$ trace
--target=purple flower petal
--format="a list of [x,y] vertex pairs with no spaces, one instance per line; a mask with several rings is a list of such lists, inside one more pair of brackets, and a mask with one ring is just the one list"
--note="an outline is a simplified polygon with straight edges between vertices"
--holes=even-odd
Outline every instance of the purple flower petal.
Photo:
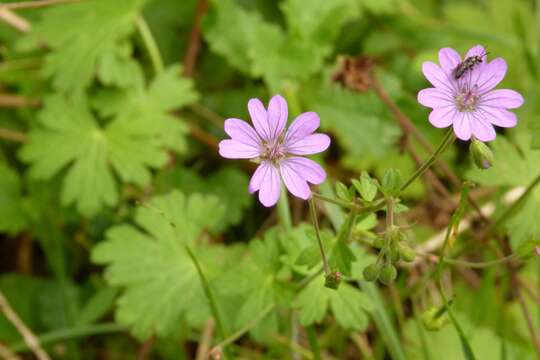
[[325,134],[312,134],[307,136],[302,139],[286,144],[286,148],[288,153],[296,155],[307,155],[319,153],[326,150],[329,146],[331,141],[329,136]]
[[517,116],[513,113],[505,109],[501,108],[497,108],[488,106],[479,107],[478,111],[479,115],[483,117],[487,121],[496,126],[507,128],[513,127],[517,125]]
[[443,70],[448,73],[451,74],[456,67],[461,63],[461,58],[459,54],[454,49],[450,48],[442,48],[439,52],[439,62]]
[[480,106],[490,106],[494,107],[512,109],[520,107],[524,101],[523,97],[517,92],[512,90],[506,89],[497,89],[499,90],[494,90],[487,93],[482,96]]
[[223,157],[231,159],[250,159],[257,158],[260,154],[260,150],[258,146],[257,147],[240,142],[236,140],[228,139],[220,141],[219,146],[219,154]]
[[264,161],[257,167],[250,180],[250,182],[248,188],[249,193],[253,194],[255,192],[259,190],[262,182],[265,175],[268,170],[269,163]]
[[428,88],[421,90],[418,94],[418,102],[424,106],[433,108],[449,106],[454,104],[453,98],[446,92],[440,89],[436,88]]
[[270,141],[272,132],[269,128],[268,117],[267,112],[263,104],[259,99],[254,98],[249,100],[248,105],[248,110],[256,131],[263,140]]
[[436,108],[430,113],[429,118],[429,122],[434,126],[438,128],[445,128],[449,126],[453,123],[454,118],[457,116],[457,111],[453,105],[448,106]]
[[486,92],[492,89],[500,83],[506,74],[507,69],[507,65],[504,59],[500,58],[496,58],[484,67],[480,73],[478,79],[475,83],[480,93]]
[[304,138],[308,135],[312,134],[320,125],[320,119],[317,113],[313,112],[307,112],[299,115],[292,123],[289,127],[286,134],[285,139],[285,143],[293,143]]
[[310,197],[311,193],[309,186],[306,181],[302,176],[302,174],[298,172],[296,167],[287,160],[280,163],[280,169],[281,175],[285,184],[287,188],[291,193],[297,197],[306,200]]
[[424,62],[422,68],[423,73],[429,82],[435,87],[439,89],[447,92],[451,94],[455,92],[455,87],[456,85],[452,77],[445,73],[439,66],[432,62]]
[[479,140],[484,142],[488,141],[492,141],[496,138],[496,134],[495,130],[492,125],[488,122],[483,120],[477,116],[476,117],[473,112],[467,115],[473,118],[470,120],[472,134]]
[[278,202],[280,194],[280,190],[281,182],[278,170],[274,165],[268,162],[263,162],[260,166],[264,165],[263,173],[261,175],[261,179],[259,187],[259,200],[265,207],[269,207],[273,206]]
[[246,122],[240,119],[230,118],[225,121],[224,125],[224,129],[227,134],[234,140],[253,147],[259,147],[261,143],[261,140],[255,130]]
[[317,163],[310,159],[302,157],[292,157],[285,160],[289,167],[293,167],[298,174],[309,183],[317,185],[322,183],[326,178],[326,173],[322,167]]
[[248,190],[251,194],[259,190],[259,199],[262,204],[267,207],[270,207],[276,204],[279,198],[280,192],[280,184],[281,184],[278,171],[272,163],[265,161],[260,164],[251,178]]
[[286,100],[280,95],[276,95],[271,98],[269,104],[267,113],[268,115],[268,126],[270,130],[270,135],[272,139],[277,139],[284,129],[287,122],[288,114],[288,108]]
[[466,58],[474,56],[485,56],[486,54],[486,52],[483,46],[479,45],[476,45],[469,49],[465,57]]
[[472,132],[469,119],[466,117],[464,113],[457,113],[457,115],[455,119],[454,117],[453,126],[454,132],[459,139],[466,141],[470,139],[471,137]]

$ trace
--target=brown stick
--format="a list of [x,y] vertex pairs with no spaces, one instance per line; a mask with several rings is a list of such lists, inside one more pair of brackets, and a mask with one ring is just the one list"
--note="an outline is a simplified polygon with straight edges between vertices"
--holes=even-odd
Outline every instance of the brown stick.
[[215,326],[215,321],[211,318],[206,322],[199,344],[196,356],[196,360],[204,360],[208,358],[208,356],[213,335]]
[[0,7],[0,19],[6,23],[19,31],[23,33],[29,33],[31,25],[27,20],[21,17],[10,10]]
[[521,287],[529,297],[530,299],[536,303],[539,308],[540,306],[540,297],[534,293],[534,291],[530,288],[528,284],[521,279],[520,277],[516,275],[516,279],[517,281]]
[[27,141],[27,135],[24,133],[9,129],[1,128],[0,129],[0,139],[9,140],[11,141],[23,143]]
[[36,8],[62,4],[79,2],[83,0],[35,0],[33,1],[23,1],[15,3],[0,4],[0,9],[21,9]]
[[0,107],[10,108],[31,107],[36,107],[40,105],[40,100],[36,99],[29,99],[25,97],[17,95],[7,94],[0,94]]
[[196,12],[192,29],[189,38],[188,45],[184,59],[183,63],[184,65],[184,75],[188,77],[192,77],[195,70],[199,52],[201,47],[201,25],[200,25],[202,17],[208,10],[208,0],[198,0],[196,8]]
[[142,344],[142,345],[139,349],[137,357],[137,360],[146,360],[150,354],[156,340],[155,336],[152,336]]
[[21,360],[21,358],[19,357],[8,349],[8,348],[1,344],[0,345],[0,357],[5,360]]
[[39,341],[35,335],[31,331],[22,321],[19,317],[15,312],[2,292],[0,290],[0,310],[5,316],[12,324],[22,336],[25,342],[39,360],[50,360],[50,358],[40,345]]

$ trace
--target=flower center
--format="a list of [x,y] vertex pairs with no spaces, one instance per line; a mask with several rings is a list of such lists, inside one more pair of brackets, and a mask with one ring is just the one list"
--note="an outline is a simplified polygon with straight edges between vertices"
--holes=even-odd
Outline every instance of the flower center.
[[263,145],[260,157],[263,160],[271,161],[275,163],[279,163],[286,155],[286,150],[280,141],[274,141],[276,142],[268,143],[264,142]]
[[473,88],[468,90],[461,90],[455,97],[455,103],[457,107],[460,112],[471,112],[475,111],[478,100],[480,96],[473,91]]

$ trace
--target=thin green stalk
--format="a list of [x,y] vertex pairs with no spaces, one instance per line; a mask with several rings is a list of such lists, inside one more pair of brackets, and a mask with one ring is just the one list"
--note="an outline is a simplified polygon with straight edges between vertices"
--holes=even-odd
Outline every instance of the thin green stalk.
[[320,348],[318,342],[317,335],[315,329],[313,325],[312,325],[305,328],[306,330],[307,338],[314,356],[314,360],[321,360]]
[[222,341],[214,346],[214,348],[223,348],[235,342],[243,336],[254,327],[267,316],[270,312],[274,310],[277,304],[272,304],[267,307],[253,319],[232,335]]
[[[454,259],[442,259],[443,262],[447,264],[470,268],[479,269],[486,268],[492,266],[506,263],[518,258],[519,256],[516,254],[512,254],[502,258],[494,260],[482,262],[472,262]],[[439,259],[438,263],[442,262]]]
[[400,191],[404,191],[434,163],[437,159],[444,151],[455,139],[455,137],[453,133],[453,129],[449,129],[446,134],[442,141],[438,147],[434,152],[411,176],[401,187]]
[[[113,323],[104,323],[102,324],[95,324],[82,327],[78,327],[58,330],[43,334],[37,335],[37,337],[41,345],[47,345],[62,341],[75,339],[83,337],[104,334],[128,331],[126,327]],[[23,340],[10,346],[9,349],[13,352],[25,352],[30,350],[26,343]]]
[[226,334],[224,328],[223,323],[216,300],[211,289],[208,281],[202,270],[197,258],[189,246],[186,243],[184,246],[189,256],[196,268],[199,276],[202,287],[209,302],[212,314],[215,319],[217,326],[218,331],[220,336],[222,340],[226,340]]
[[444,306],[447,312],[454,327],[458,333],[462,347],[465,359],[469,360],[471,359],[475,359],[475,357],[471,347],[462,329],[462,328],[449,305],[449,302],[443,287],[442,280],[441,281],[443,267],[444,263],[444,255],[449,242],[450,235],[453,224],[453,222],[451,222],[446,232],[444,242],[440,254],[440,260],[438,264],[435,272],[437,288],[443,301]]
[[523,194],[510,206],[498,217],[498,219],[490,224],[485,231],[484,239],[492,235],[494,231],[501,226],[504,222],[508,220],[524,201],[532,192],[535,187],[540,183],[540,173],[527,187]]
[[281,196],[278,202],[277,207],[278,216],[280,223],[284,230],[288,231],[292,229],[292,223],[290,210],[287,191],[283,185],[281,188]]
[[313,192],[312,194],[314,198],[340,206],[344,208],[350,209],[354,207],[354,203],[347,202],[342,200],[329,197],[326,196],[321,194],[315,193]]
[[156,74],[160,74],[164,70],[164,66],[162,58],[159,49],[150,29],[147,24],[145,20],[142,16],[139,16],[136,21],[137,28],[140,34],[149,56],[153,66]]
[[321,238],[320,233],[319,225],[316,211],[315,204],[313,197],[309,199],[310,214],[315,231],[323,263],[323,267],[325,275],[328,276],[330,272],[329,266],[323,243]]

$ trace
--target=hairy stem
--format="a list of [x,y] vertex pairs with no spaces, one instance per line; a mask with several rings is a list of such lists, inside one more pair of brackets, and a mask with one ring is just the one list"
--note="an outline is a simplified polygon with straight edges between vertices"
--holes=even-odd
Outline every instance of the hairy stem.
[[318,193],[313,192],[312,195],[313,197],[318,199],[322,201],[328,202],[342,207],[348,209],[354,208],[354,204],[349,202],[344,201],[339,199],[332,198]]
[[288,231],[292,229],[292,224],[290,208],[289,203],[288,196],[286,188],[282,184],[281,189],[281,195],[277,205],[278,218],[280,223],[284,230]]
[[327,257],[325,252],[323,243],[320,235],[320,231],[319,226],[316,210],[315,203],[312,196],[309,201],[310,214],[315,231],[318,244],[320,250],[323,263],[323,267],[325,275],[328,276],[330,273]]
[[400,191],[404,191],[433,164],[444,151],[455,139],[452,129],[449,129],[446,134],[439,146],[435,150],[431,156],[421,165],[401,187]]

